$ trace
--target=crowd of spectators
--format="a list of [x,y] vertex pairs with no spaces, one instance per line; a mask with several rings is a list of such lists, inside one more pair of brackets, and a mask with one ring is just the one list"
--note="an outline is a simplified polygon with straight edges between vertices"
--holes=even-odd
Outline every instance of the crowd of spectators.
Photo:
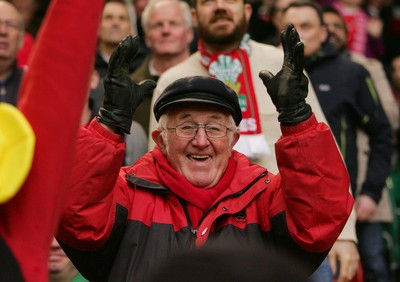
[[[139,35],[141,44],[136,59],[129,69],[132,79],[139,82],[145,79],[157,80],[168,69],[186,60],[198,50],[199,42],[198,30],[193,26],[188,5],[193,5],[188,1],[177,7],[177,0],[163,0],[165,5],[159,4],[160,0],[108,0],[105,4],[100,23],[96,60],[93,71],[94,83],[91,87],[85,112],[87,116],[82,124],[86,124],[96,115],[102,104],[104,96],[103,81],[107,71],[109,58],[118,45],[128,34]],[[342,58],[346,56],[367,70],[364,78],[371,76],[374,87],[368,87],[369,93],[375,91],[382,104],[378,109],[384,111],[384,125],[376,125],[381,130],[391,127],[393,133],[377,146],[398,148],[400,134],[398,109],[400,105],[400,2],[395,0],[315,0],[326,12],[333,11],[339,18],[340,23],[334,22],[330,25],[328,18],[324,18],[328,33],[322,43],[329,42],[337,48]],[[48,0],[11,1],[20,13],[15,15],[15,26],[10,26],[2,21],[0,10],[0,36],[11,31],[10,40],[13,44],[6,60],[0,60],[0,101],[17,105],[19,85],[25,71],[29,66],[29,57],[35,47],[35,37],[39,30],[47,9],[52,2]],[[280,47],[280,35],[286,24],[282,20],[282,14],[287,6],[297,0],[249,0],[253,10],[250,17],[247,32],[254,41]],[[123,164],[131,165],[148,151],[147,141],[152,148],[150,133],[153,129],[149,118],[152,113],[152,96],[149,96],[133,118],[131,135],[126,135],[127,151]],[[357,194],[356,190],[365,181],[359,179],[360,171],[361,163],[372,166],[363,156],[370,154],[371,150],[358,144],[359,159],[357,167],[346,163],[351,172],[353,193]],[[387,200],[382,204],[380,191],[384,190],[382,198],[388,197],[383,183],[378,194],[372,196],[374,205],[385,205],[391,215],[383,221],[397,223],[396,215]],[[313,71],[314,65],[308,65],[305,70],[310,74],[311,84],[314,88],[317,96],[324,91],[315,84],[318,79]],[[333,103],[328,100],[322,109],[330,125],[343,123],[342,116],[328,116],[324,109]],[[399,278],[392,266],[400,264],[391,260],[387,254],[383,254],[389,272],[393,279]],[[363,123],[371,138],[379,139],[377,131],[372,131],[368,124]],[[369,249],[369,240],[362,240],[359,230],[357,243]],[[392,153],[391,164],[394,169],[398,160],[398,152]],[[343,138],[339,129],[334,134],[339,147]],[[311,57],[318,53],[327,55],[322,48],[305,56]],[[361,262],[364,266],[364,271],[369,271],[362,255],[366,252],[361,249]],[[338,24],[342,24],[343,39],[336,32]],[[383,79],[387,85],[381,90],[378,85]],[[350,135],[355,138],[362,139],[355,130]],[[340,76],[335,76],[333,70],[331,78],[340,80]],[[173,43],[169,45],[162,40],[167,38]],[[394,113],[387,108],[395,106]],[[350,156],[342,151],[344,158]],[[348,73],[340,73],[344,78]],[[325,60],[322,54],[318,59]],[[389,163],[387,173],[391,172]],[[286,23],[292,23],[289,17]],[[384,102],[386,96],[389,102]],[[384,282],[390,280],[375,280]],[[199,52],[204,55],[202,48]],[[377,232],[382,232],[380,227]]]

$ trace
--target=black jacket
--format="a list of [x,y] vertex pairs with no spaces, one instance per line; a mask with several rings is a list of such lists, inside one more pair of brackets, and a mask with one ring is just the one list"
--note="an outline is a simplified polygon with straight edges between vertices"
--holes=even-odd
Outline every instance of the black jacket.
[[370,152],[366,180],[362,187],[361,194],[365,194],[373,198],[376,202],[380,200],[385,181],[390,172],[390,162],[392,151],[392,140],[390,124],[381,104],[375,88],[368,71],[362,66],[340,55],[330,43],[326,43],[320,52],[311,57],[306,58],[306,69],[309,75],[321,106],[345,160],[350,175],[352,188],[355,193],[358,167],[356,137],[356,129],[360,128],[365,131],[369,138]]
[[24,72],[21,68],[17,67],[16,63],[15,62],[11,75],[4,81],[0,81],[0,102],[5,102],[13,105],[16,106],[17,104],[19,94],[19,90]]

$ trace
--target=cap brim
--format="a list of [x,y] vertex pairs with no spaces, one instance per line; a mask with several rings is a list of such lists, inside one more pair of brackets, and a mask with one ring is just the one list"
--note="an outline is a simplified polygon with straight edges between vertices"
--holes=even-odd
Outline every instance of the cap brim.
[[35,135],[29,123],[20,111],[12,105],[4,103],[0,103],[0,120],[6,121],[1,123],[0,128],[0,203],[3,203],[7,201],[15,195],[21,187],[30,171],[33,159],[35,142]]
[[[169,102],[164,103],[162,106],[160,106],[158,110],[160,114],[157,118],[158,118],[164,113],[172,106],[180,104],[190,104],[188,103],[199,104],[212,105],[217,107],[222,108],[228,111],[233,115],[235,113],[234,108],[229,105],[224,101],[213,100],[207,99],[201,99],[193,97],[182,97],[181,99],[177,99]],[[215,96],[212,97],[215,99]],[[200,93],[203,94],[204,96],[204,93]],[[197,93],[192,93],[195,94]]]

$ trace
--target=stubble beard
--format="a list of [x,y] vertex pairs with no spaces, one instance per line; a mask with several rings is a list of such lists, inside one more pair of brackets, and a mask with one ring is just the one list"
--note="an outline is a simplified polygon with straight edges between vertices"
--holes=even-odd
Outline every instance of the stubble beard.
[[212,31],[210,31],[206,25],[200,23],[198,27],[199,38],[203,40],[206,44],[215,45],[231,45],[236,43],[240,43],[244,35],[247,31],[248,25],[244,16],[244,14],[241,20],[235,27],[231,32],[227,33],[217,34]]

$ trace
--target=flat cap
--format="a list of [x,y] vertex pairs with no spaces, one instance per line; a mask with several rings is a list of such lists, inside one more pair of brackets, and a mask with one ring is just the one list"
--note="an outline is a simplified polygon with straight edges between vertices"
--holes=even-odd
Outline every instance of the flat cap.
[[181,78],[175,81],[165,88],[165,89],[156,101],[153,107],[153,111],[156,119],[158,121],[162,114],[165,113],[170,106],[180,103],[197,103],[215,105],[225,109],[231,113],[236,125],[238,125],[242,119],[242,114],[237,95],[234,90],[229,87],[219,80],[208,76],[193,76]]

